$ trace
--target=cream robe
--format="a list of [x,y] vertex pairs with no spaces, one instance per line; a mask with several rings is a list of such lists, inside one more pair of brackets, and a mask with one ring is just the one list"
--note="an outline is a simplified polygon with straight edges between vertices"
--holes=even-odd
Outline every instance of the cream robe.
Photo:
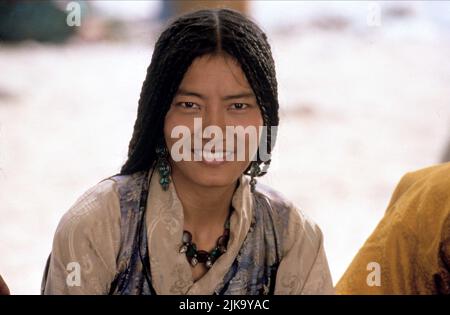
[[[120,246],[120,209],[117,185],[113,180],[108,179],[99,183],[83,194],[62,218],[56,230],[47,279],[43,284],[44,294],[107,294],[118,269],[116,261]],[[146,220],[152,284],[157,294],[186,294],[211,295],[235,259],[249,229],[252,216],[252,201],[248,178],[242,174],[240,184],[233,195],[232,204],[235,210],[231,216],[228,249],[200,279],[193,281],[191,268],[184,254],[179,253],[183,228],[183,208],[172,183],[167,191],[162,191],[158,182],[158,176],[152,177],[146,211]],[[321,229],[292,204],[289,214],[289,224],[283,235],[283,256],[278,270],[275,287],[275,294],[333,294],[332,280],[323,246]],[[82,281],[77,284],[74,275],[78,263]]]

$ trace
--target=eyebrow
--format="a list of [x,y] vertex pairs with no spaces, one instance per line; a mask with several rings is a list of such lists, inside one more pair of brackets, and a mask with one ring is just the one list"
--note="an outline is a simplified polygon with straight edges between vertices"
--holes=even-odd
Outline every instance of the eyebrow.
[[[253,92],[251,91],[245,91],[237,94],[227,95],[223,97],[222,96],[222,100],[228,100],[246,98],[253,97],[255,96]],[[185,96],[192,96],[197,97],[202,99],[206,99],[207,97],[197,92],[185,90],[180,88],[177,92],[176,95]]]

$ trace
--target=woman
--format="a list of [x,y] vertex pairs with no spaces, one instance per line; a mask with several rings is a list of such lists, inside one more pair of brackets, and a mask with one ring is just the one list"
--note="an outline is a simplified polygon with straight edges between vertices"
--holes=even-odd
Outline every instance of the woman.
[[[264,175],[270,162],[270,152],[276,139],[271,130],[278,125],[277,84],[273,59],[266,35],[251,21],[239,13],[228,9],[196,11],[178,18],[164,30],[156,44],[142,89],[134,132],[129,147],[128,159],[118,175],[105,179],[85,193],[63,217],[56,231],[52,253],[47,265],[42,288],[44,294],[323,294],[332,293],[332,282],[326,258],[320,229],[289,202],[275,192],[256,184],[255,177]],[[227,146],[224,150],[222,141],[203,131],[212,126],[215,134],[223,132],[230,126],[257,130],[257,153],[250,134],[227,133]],[[246,154],[239,160],[239,144],[228,145],[229,138],[243,144]],[[178,130],[185,136],[183,144],[194,142],[198,145],[179,147]],[[260,147],[266,147],[268,155],[261,154]],[[216,138],[214,147],[205,142]]]

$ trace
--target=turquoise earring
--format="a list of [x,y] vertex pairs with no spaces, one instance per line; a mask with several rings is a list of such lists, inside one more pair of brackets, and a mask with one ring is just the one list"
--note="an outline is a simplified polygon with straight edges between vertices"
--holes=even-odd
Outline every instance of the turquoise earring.
[[168,159],[168,151],[166,147],[161,145],[156,147],[156,153],[157,157],[156,168],[160,176],[160,180],[159,182],[161,186],[164,191],[167,191],[170,183],[170,178],[171,168]]

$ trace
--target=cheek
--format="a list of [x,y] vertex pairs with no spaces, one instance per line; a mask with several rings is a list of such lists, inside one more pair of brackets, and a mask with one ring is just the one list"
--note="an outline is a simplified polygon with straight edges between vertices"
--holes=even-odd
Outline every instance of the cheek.
[[243,164],[239,162],[235,165],[237,166],[246,168],[247,165],[243,165],[251,160],[255,155],[258,149],[260,142],[261,133],[263,124],[263,120],[259,112],[247,116],[243,119],[239,119],[239,121],[234,121],[234,127],[241,127],[245,128],[246,132],[238,132],[234,134],[235,148],[236,152],[236,157],[237,161],[244,161]]
[[172,130],[178,126],[185,125],[183,121],[182,117],[175,112],[171,110],[170,109],[166,115],[164,123],[164,135],[167,142],[174,142],[171,138]]
[[[253,115],[249,115],[245,120],[241,121],[239,125],[243,126],[245,128],[250,127],[255,130],[258,138],[260,137],[260,130],[264,123],[262,117],[258,111],[257,115],[256,113]],[[246,137],[246,141],[248,141],[248,134]]]
[[165,140],[168,145],[171,141],[171,134],[172,130],[176,124],[174,117],[174,114],[173,116],[170,110],[169,111],[166,115],[164,123],[164,136]]
[[[264,125],[264,122],[261,114],[260,111],[259,111],[257,116],[255,118],[253,124],[254,122],[254,125],[257,129],[258,140],[261,136],[261,130]],[[259,144],[259,141],[258,142]]]
[[258,148],[260,144],[262,127],[263,127],[263,120],[261,115],[259,111],[257,115],[253,116],[251,120],[249,125],[253,126],[256,130],[256,137],[251,137],[247,136],[246,143],[247,149],[251,157],[253,157],[257,152]]
[[244,119],[241,120],[242,125],[251,126],[253,126],[258,129],[261,125],[262,127],[264,123],[261,113],[262,112],[258,109],[253,111],[247,115],[246,115]]
[[[176,113],[169,110],[165,118],[164,127],[164,137],[167,145],[170,150],[172,145],[183,137],[185,136],[184,131],[189,128],[189,134],[193,134],[193,128],[194,122],[192,117],[187,117]],[[175,132],[173,138],[172,135],[173,131]]]
[[[180,116],[173,112],[169,111],[166,116],[164,124],[164,136],[166,144],[169,150],[171,150],[173,145],[179,138],[177,138],[176,131],[176,127],[185,125],[182,120]],[[175,131],[174,137],[172,137],[172,132]]]

